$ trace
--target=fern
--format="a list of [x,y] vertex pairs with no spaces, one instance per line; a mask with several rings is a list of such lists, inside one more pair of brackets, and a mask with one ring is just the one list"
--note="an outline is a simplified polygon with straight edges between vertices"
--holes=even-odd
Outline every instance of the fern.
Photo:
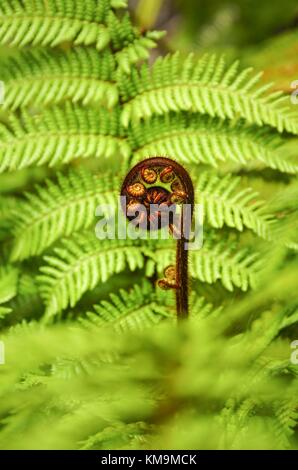
[[9,126],[2,125],[0,129],[1,142],[0,147],[0,171],[20,169],[29,166],[47,164],[52,166],[62,163],[67,163],[75,158],[85,158],[91,156],[108,158],[120,153],[125,159],[129,156],[130,150],[125,140],[121,138],[121,129],[117,112],[112,113],[102,108],[100,111],[78,107],[74,107],[69,104],[62,108],[55,107],[45,111],[42,115],[32,116],[27,112],[23,112],[21,120],[15,116],[11,115]]
[[207,317],[214,317],[216,318],[222,311],[222,307],[215,308],[213,304],[206,302],[206,298],[199,296],[195,293],[193,293],[190,299],[192,320],[198,322]]
[[44,258],[48,265],[41,267],[42,274],[39,278],[41,294],[45,302],[46,307],[45,316],[48,318],[65,309],[68,305],[72,308],[86,291],[92,289],[100,282],[104,283],[114,274],[121,272],[127,267],[132,271],[144,267],[144,255],[140,246],[136,245],[135,241],[129,239],[125,240],[107,240],[99,243],[95,235],[84,235],[80,234],[69,240],[65,240],[60,247],[55,248],[55,256],[47,256]]
[[149,58],[150,54],[150,50],[157,47],[156,39],[157,40],[164,36],[162,32],[153,31],[149,31],[145,35],[140,37],[136,39],[132,43],[125,47],[120,51],[116,53],[116,60],[120,71],[129,74],[131,69],[131,66],[141,61]]
[[[0,346],[4,340],[7,359],[0,382],[0,448],[142,449],[147,448],[297,448],[297,367],[291,363],[291,342],[297,338],[296,260],[297,242],[297,111],[281,88],[291,92],[290,85],[271,64],[278,44],[284,49],[292,37],[291,57],[283,56],[284,77],[293,75],[295,30],[284,40],[277,36],[258,56],[251,47],[240,52],[241,63],[265,64],[265,75],[213,54],[183,56],[175,52],[174,38],[158,43],[165,33],[137,28],[127,9],[127,0],[2,0],[0,7],[0,43],[3,47],[0,65],[5,94],[0,119]],[[170,157],[185,166],[194,184],[195,202],[204,208],[203,248],[190,250],[189,320],[177,328],[174,305],[175,290],[163,291],[156,286],[166,267],[175,263],[176,250],[174,239],[100,240],[95,235],[97,206],[107,205],[104,216],[110,216],[117,207],[123,176],[140,160],[157,155]],[[277,76],[278,85],[266,85],[266,79]],[[235,54],[223,44],[219,47],[231,58]],[[218,10],[229,14],[230,7]]]
[[275,405],[276,421],[274,424],[279,445],[285,449],[291,447],[290,438],[294,433],[294,427],[296,426],[298,417],[297,406],[296,401],[290,398],[281,403]]
[[[216,281],[220,280],[225,288],[230,291],[233,291],[235,286],[245,291],[251,286],[256,286],[257,280],[257,274],[260,269],[260,262],[256,253],[250,253],[245,249],[237,251],[226,247],[223,243],[209,243],[205,241],[203,248],[199,250],[190,251],[190,272],[193,278],[209,284],[215,283]],[[152,275],[155,266],[160,273],[170,264],[173,264],[175,252],[174,248],[164,247],[158,247],[154,250],[147,249],[146,253],[151,259],[147,265],[147,275]]]
[[216,56],[204,57],[195,65],[191,54],[183,63],[177,53],[156,61],[151,72],[145,64],[139,72],[133,69],[131,77],[121,79],[121,94],[126,103],[122,115],[122,122],[126,126],[133,120],[150,117],[155,114],[161,115],[173,111],[185,111],[198,112],[215,117],[234,119],[244,118],[248,123],[260,126],[267,124],[281,131],[285,130],[297,134],[298,130],[297,116],[285,104],[286,98],[279,92],[264,94],[268,89],[268,85],[258,88],[254,87],[259,80],[259,75],[251,75],[251,69],[246,69],[239,74],[237,62],[227,68],[223,60],[217,60]]
[[110,109],[118,103],[118,89],[113,80],[115,65],[114,56],[106,49],[100,54],[92,48],[77,47],[66,52],[58,51],[36,50],[23,52],[17,56],[9,58],[3,65],[3,79],[6,85],[4,108],[9,108],[13,110],[21,106],[27,106],[31,104],[42,105],[57,104],[66,100],[70,100],[74,103],[80,102],[84,105],[91,104],[104,104]]
[[0,240],[4,240],[11,235],[11,232],[14,221],[14,217],[13,214],[16,209],[18,202],[16,198],[0,197]]
[[98,2],[95,0],[88,0],[85,2],[76,2],[75,4],[70,0],[59,2],[52,0],[42,0],[40,3],[33,0],[27,0],[24,2],[17,0],[12,3],[3,3],[0,10],[0,23],[1,29],[0,42],[11,46],[40,45],[44,46],[48,45],[53,47],[66,41],[74,41],[75,44],[87,45],[94,44],[98,50],[102,50],[110,41],[110,35],[106,24],[108,15],[110,10],[110,6],[122,6],[122,4],[108,0],[102,0]]
[[252,160],[279,171],[291,173],[297,173],[297,165],[287,157],[287,149],[283,149],[283,142],[279,135],[265,128],[249,127],[243,123],[235,125],[198,114],[176,113],[170,113],[164,117],[155,117],[140,124],[133,123],[129,130],[129,139],[134,152],[134,160],[140,160],[151,154],[157,153],[163,155],[174,155],[182,162],[189,163],[201,163],[217,167],[223,162],[229,160],[239,163],[243,165]]
[[272,215],[266,213],[264,202],[256,199],[259,195],[250,188],[245,188],[240,191],[236,191],[242,180],[228,175],[221,178],[217,175],[212,175],[208,172],[203,172],[198,179],[197,184],[197,188],[198,192],[197,201],[202,204],[205,217],[212,227],[221,228],[225,224],[240,231],[245,227],[250,229],[260,236],[266,239],[271,239],[273,228],[275,222]]
[[8,319],[7,319],[10,325],[19,325],[27,319],[31,319],[33,309],[37,318],[43,315],[43,305],[40,297],[37,283],[35,277],[35,273],[33,272],[23,270],[18,277],[18,281],[16,285],[16,295],[10,299],[11,300],[7,303],[10,313]]
[[140,34],[139,30],[132,25],[129,15],[125,15],[120,20],[115,14],[110,13],[108,20],[108,25],[111,36],[112,47],[116,50],[115,56],[119,71],[126,73],[130,73],[131,66],[145,59],[148,59],[150,54],[150,50],[157,47],[157,40],[163,37],[164,33],[159,31],[149,31],[142,35]]
[[[109,173],[101,176],[100,180],[90,172],[82,169],[65,176],[58,174],[58,182],[46,181],[47,187],[37,187],[36,192],[26,194],[27,202],[19,203],[11,213],[15,215],[14,234],[14,243],[11,253],[12,260],[20,260],[40,254],[55,241],[63,236],[69,236],[75,231],[88,229],[94,221],[95,207],[108,205],[115,208],[117,203],[117,193],[115,189],[120,185],[120,181]],[[234,190],[240,183],[239,179],[227,176],[220,180],[218,176],[204,172],[197,180],[197,202],[203,205],[205,219],[212,227],[221,228],[225,224],[240,231],[247,227],[265,239],[270,239],[272,235],[272,221],[270,215],[264,211],[264,204],[260,201],[255,201],[257,194],[249,188],[244,189],[240,194]]]
[[168,303],[165,294],[161,295],[161,293],[157,291],[147,282],[141,286],[137,285],[129,292],[120,289],[119,295],[110,294],[110,302],[102,300],[101,304],[94,306],[95,312],[87,312],[86,317],[81,319],[81,323],[89,327],[94,326],[99,328],[107,324],[113,326],[117,332],[132,330],[141,330],[145,327],[149,327],[158,323],[164,318],[173,317],[173,311],[171,312],[164,302]]
[[17,287],[19,272],[15,267],[11,266],[0,266],[0,293],[1,291],[0,299],[0,303],[1,307],[0,312],[0,318],[5,314],[10,312],[10,308],[9,310],[1,305],[6,303],[16,296],[17,292]]
[[14,244],[11,254],[13,260],[24,259],[30,256],[39,254],[62,236],[70,236],[76,231],[89,228],[94,221],[95,208],[99,205],[116,206],[117,201],[115,188],[119,185],[118,178],[108,174],[100,179],[89,171],[81,169],[66,176],[58,173],[58,181],[57,185],[48,179],[46,187],[38,187],[35,194],[28,193],[26,202],[16,212],[16,224],[14,228]]

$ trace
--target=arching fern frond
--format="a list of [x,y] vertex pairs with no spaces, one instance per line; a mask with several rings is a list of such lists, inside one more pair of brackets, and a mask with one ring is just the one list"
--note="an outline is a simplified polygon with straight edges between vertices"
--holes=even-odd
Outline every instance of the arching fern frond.
[[143,247],[134,240],[129,239],[125,240],[98,240],[95,236],[95,234],[78,234],[70,239],[66,239],[61,242],[61,247],[54,248],[55,255],[44,257],[47,264],[41,268],[42,275],[39,276],[40,290],[41,294],[46,306],[45,318],[50,318],[63,310],[68,306],[73,307],[85,292],[94,288],[97,284],[106,282],[112,275],[120,272],[127,268],[133,271],[144,266],[144,260]]
[[267,213],[266,208],[263,201],[258,200],[258,193],[247,187],[239,190],[241,179],[228,175],[222,177],[205,171],[195,181],[197,192],[196,202],[202,204],[206,221],[213,227],[220,228],[226,225],[242,232],[245,226],[250,229],[260,236],[268,240],[272,239],[272,227],[274,223],[273,216]]
[[182,61],[178,53],[157,59],[151,70],[147,64],[142,67],[140,71],[132,70],[130,77],[123,76],[120,83],[122,98],[125,103],[121,121],[126,127],[132,121],[137,121],[143,118],[149,118],[155,114],[160,115],[173,111],[186,111],[197,112],[215,117],[234,119],[244,118],[248,123],[260,126],[266,124],[276,128],[281,132],[285,130],[293,133],[298,133],[298,120],[297,116],[286,103],[288,97],[279,92],[268,94],[269,86],[255,87],[260,77],[251,74],[251,69],[246,69],[239,73],[238,63],[226,68],[223,58],[219,59],[215,56],[205,56],[195,64],[191,54],[186,60]]
[[89,45],[94,43],[98,51],[102,49],[109,43],[110,35],[106,23],[109,12],[112,5],[117,6],[117,2],[112,2],[109,0],[84,0],[84,2],[74,2],[70,0],[59,1],[53,0],[39,0],[41,1],[29,0],[24,1],[18,0],[1,2],[0,11],[0,43],[12,46],[38,45],[49,46],[53,47],[67,41],[72,41],[76,44]]
[[256,161],[265,166],[285,172],[292,173],[298,173],[298,165],[287,159],[287,151],[282,148],[283,141],[279,135],[267,128],[259,128],[255,126],[248,126],[241,122],[236,125],[214,118],[207,117],[200,114],[176,113],[170,113],[163,116],[157,116],[140,123],[132,123],[128,130],[129,138],[131,145],[134,150],[134,160],[138,161],[149,155],[173,155],[182,162],[211,165],[216,167],[222,162],[231,160],[244,165],[249,161]]
[[169,310],[172,304],[169,294],[164,291],[156,290],[149,282],[144,281],[142,285],[136,285],[128,292],[123,289],[120,290],[119,295],[111,294],[110,301],[102,301],[100,304],[93,307],[96,312],[88,312],[85,317],[79,319],[80,323],[88,327],[96,326],[101,327],[107,324],[113,326],[117,332],[132,330],[141,330],[159,323],[164,318],[170,318],[174,319],[173,310]]
[[113,55],[110,51],[106,50],[99,54],[95,49],[78,47],[65,52],[40,50],[27,51],[12,57],[0,64],[3,70],[1,77],[5,83],[5,99],[3,105],[6,109],[10,108],[14,110],[20,106],[57,104],[68,99],[75,103],[81,102],[85,105],[90,104],[103,104],[110,108],[116,105],[118,101],[118,89],[113,80],[113,76],[115,68],[115,60]]
[[33,165],[41,165],[46,164],[50,166],[67,163],[75,158],[96,157],[111,157],[120,154],[124,159],[129,156],[130,150],[127,142],[121,137],[122,132],[117,111],[110,112],[102,108],[98,110],[69,105],[47,109],[41,115],[31,116],[27,111],[22,113],[21,119],[13,115],[11,116],[9,126],[0,125],[0,171],[19,169]]
[[91,224],[96,222],[95,215],[95,210],[98,205],[109,205],[109,209],[117,204],[117,188],[120,184],[118,178],[109,173],[96,175],[83,169],[69,172],[66,176],[58,173],[57,183],[47,180],[45,186],[38,186],[35,193],[27,193],[27,201],[20,205],[15,212],[15,222],[14,233],[15,239],[11,255],[13,260],[21,260],[34,255],[38,255],[60,237],[67,236],[78,230],[87,229]]

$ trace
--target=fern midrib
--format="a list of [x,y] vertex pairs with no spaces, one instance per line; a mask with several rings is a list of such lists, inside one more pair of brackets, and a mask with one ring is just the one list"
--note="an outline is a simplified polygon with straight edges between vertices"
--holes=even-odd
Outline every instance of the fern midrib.
[[77,138],[86,137],[94,137],[101,138],[105,137],[113,139],[119,141],[127,142],[126,137],[122,137],[118,135],[107,134],[90,132],[91,133],[71,131],[67,132],[60,132],[56,131],[56,132],[51,131],[45,132],[39,132],[38,130],[35,132],[31,132],[21,137],[13,137],[9,140],[5,142],[2,141],[0,144],[0,149],[4,147],[10,147],[12,144],[17,145],[37,137],[39,139],[47,139],[50,137],[59,137],[68,138],[73,137]]
[[43,74],[32,77],[33,76],[17,79],[12,78],[8,81],[8,85],[14,84],[24,86],[24,80],[29,83],[39,81],[64,80],[77,80],[81,82],[84,81],[94,81],[95,86],[99,82],[105,83],[117,86],[117,83],[111,80],[107,80],[95,77],[96,76],[63,75],[63,72],[61,72],[61,75],[47,75]]
[[[228,86],[224,87],[216,85],[212,85],[201,83],[192,83],[190,82],[186,84],[182,83],[162,86],[149,89],[150,90],[142,91],[140,90],[136,95],[126,101],[125,104],[130,104],[134,102],[132,101],[142,100],[144,96],[157,91],[165,90],[176,88],[185,88],[189,90],[191,88],[204,88],[209,91],[225,93],[233,97],[237,96],[246,100],[249,100],[256,105],[259,106],[262,101],[270,95],[255,98],[251,92],[247,92],[245,93],[241,90],[231,90]],[[265,107],[270,107],[270,111],[280,115],[284,117],[282,113],[283,110],[279,108],[274,108],[274,101],[271,103],[262,103]],[[213,108],[215,112],[216,115],[216,108]]]
[[[262,145],[261,141],[259,142],[254,141],[246,135],[240,135],[231,133],[233,132],[226,133],[216,130],[212,129],[208,130],[196,130],[182,129],[184,130],[175,131],[171,132],[171,131],[166,132],[156,139],[149,141],[138,147],[134,148],[134,150],[136,153],[140,152],[148,147],[152,145],[163,143],[165,139],[169,139],[177,137],[190,136],[198,137],[200,136],[210,138],[214,136],[218,138],[218,140],[223,140],[227,141],[232,140],[241,143],[245,141],[250,145],[253,145],[257,147],[262,149]],[[269,143],[262,144],[268,146],[267,152],[269,149]]]
[[18,19],[25,20],[29,20],[33,21],[37,19],[45,21],[46,20],[70,21],[75,21],[80,23],[85,26],[89,25],[102,26],[108,29],[104,23],[99,23],[93,20],[94,21],[68,16],[63,16],[63,14],[59,14],[58,12],[52,15],[48,14],[43,15],[41,14],[25,14],[27,15],[17,13],[12,15],[0,15],[0,23],[5,23],[5,20],[14,20]]

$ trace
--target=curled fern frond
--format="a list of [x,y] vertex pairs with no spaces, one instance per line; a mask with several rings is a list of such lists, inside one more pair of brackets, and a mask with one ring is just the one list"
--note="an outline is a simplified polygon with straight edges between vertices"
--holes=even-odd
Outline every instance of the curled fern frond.
[[215,56],[205,56],[195,64],[191,54],[186,60],[182,61],[178,53],[157,59],[151,71],[146,63],[140,71],[134,70],[128,78],[123,77],[120,84],[122,97],[125,102],[122,118],[122,122],[126,127],[131,122],[157,115],[162,115],[171,111],[186,111],[197,112],[224,119],[237,119],[242,118],[250,124],[261,126],[265,124],[278,129],[281,133],[284,130],[298,134],[298,120],[297,116],[286,103],[288,97],[279,92],[268,93],[269,85],[255,87],[260,77],[251,74],[251,69],[246,69],[239,73],[237,63],[227,67],[222,57],[219,61]]
[[94,326],[101,327],[107,324],[113,326],[117,332],[132,330],[143,330],[144,328],[152,326],[158,323],[164,318],[174,317],[173,313],[170,309],[171,304],[168,293],[161,290],[157,290],[148,282],[144,281],[142,285],[136,285],[128,292],[122,289],[120,290],[119,295],[111,294],[110,301],[103,301],[98,305],[93,306],[95,312],[88,312],[85,317],[80,318],[80,323],[88,327]]
[[[26,3],[20,0],[16,0],[12,2],[8,1],[1,2],[0,11],[0,43],[11,46],[40,45],[53,47],[67,41],[72,41],[77,45],[87,45],[94,44],[98,50],[102,49],[109,43],[110,35],[106,23],[111,6],[111,0],[84,0],[84,2],[74,2],[71,0],[65,0],[62,2],[54,0],[42,0],[37,2],[34,0],[26,0]],[[112,3],[117,6],[117,1]]]
[[157,116],[140,123],[132,123],[128,130],[129,138],[131,145],[134,150],[134,160],[138,161],[149,155],[175,155],[179,161],[189,163],[202,163],[217,167],[220,163],[230,160],[244,165],[250,161],[259,162],[263,165],[283,172],[292,173],[298,173],[298,165],[287,158],[287,151],[283,149],[283,141],[279,135],[267,128],[259,128],[255,126],[248,126],[241,122],[236,125],[232,125],[226,121],[198,114],[178,113],[171,113],[161,116]]
[[2,77],[5,83],[5,98],[3,106],[14,110],[20,106],[57,104],[68,99],[75,103],[81,102],[85,105],[90,104],[104,104],[110,109],[118,103],[118,90],[116,84],[112,81],[115,68],[115,60],[113,55],[108,49],[99,54],[95,49],[77,47],[66,52],[40,50],[23,52],[15,57],[10,58],[2,63],[3,73]]
[[98,110],[90,108],[84,108],[68,104],[63,107],[55,107],[47,109],[40,115],[32,116],[27,112],[22,113],[21,119],[12,115],[8,126],[0,125],[0,171],[21,169],[29,166],[46,164],[51,167],[58,164],[64,164],[76,158],[95,157],[111,157],[120,154],[123,158],[127,158],[131,152],[127,142],[121,137],[122,133],[117,110],[110,112],[102,108]]
[[220,228],[226,225],[241,231],[246,227],[252,230],[259,236],[268,240],[272,239],[272,227],[274,223],[273,216],[267,213],[265,203],[258,199],[258,193],[249,188],[238,189],[242,179],[228,175],[221,177],[215,174],[210,174],[210,172],[204,172],[197,178],[196,187],[198,192],[196,201],[203,205],[203,211],[207,221],[213,227]]
[[98,205],[116,206],[117,200],[117,188],[120,184],[117,178],[109,174],[97,176],[86,170],[82,170],[69,172],[67,176],[58,173],[57,183],[47,180],[45,186],[38,186],[35,193],[27,193],[27,201],[20,205],[15,212],[15,223],[14,232],[15,240],[11,254],[12,260],[20,260],[39,254],[61,237],[70,235],[76,231],[88,228],[93,222],[95,226],[95,210]]
[[40,291],[46,306],[45,316],[49,318],[60,312],[69,306],[73,307],[87,290],[93,289],[97,284],[106,282],[112,275],[120,272],[127,268],[133,271],[144,266],[144,258],[143,247],[136,243],[136,240],[99,240],[92,234],[78,234],[72,238],[63,240],[60,247],[54,248],[55,255],[44,257],[47,264],[41,268],[42,275],[39,276]]

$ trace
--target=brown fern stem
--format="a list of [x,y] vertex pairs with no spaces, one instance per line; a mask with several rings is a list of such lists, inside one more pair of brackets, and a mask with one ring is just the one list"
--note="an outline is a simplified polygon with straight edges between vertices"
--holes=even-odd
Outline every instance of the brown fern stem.
[[[191,178],[183,167],[175,161],[165,157],[152,157],[141,162],[132,168],[125,178],[121,190],[121,195],[126,197],[123,209],[127,218],[141,228],[145,230],[157,230],[166,226],[164,221],[166,220],[169,230],[177,239],[176,266],[168,266],[164,271],[165,278],[158,281],[159,288],[167,289],[176,289],[176,308],[178,320],[188,318],[188,253],[186,247],[190,227],[185,227],[184,213],[185,203],[190,206],[190,216],[189,225],[192,217],[194,202],[194,192]],[[176,211],[179,204],[181,208],[180,219],[181,224],[177,224]],[[162,217],[167,213],[172,215],[172,219]],[[153,204],[159,208],[152,211]]]
[[178,286],[176,290],[176,304],[177,318],[182,319],[187,318],[189,313],[188,308],[188,254],[184,247],[185,240],[177,240],[176,268],[177,276],[177,284]]

